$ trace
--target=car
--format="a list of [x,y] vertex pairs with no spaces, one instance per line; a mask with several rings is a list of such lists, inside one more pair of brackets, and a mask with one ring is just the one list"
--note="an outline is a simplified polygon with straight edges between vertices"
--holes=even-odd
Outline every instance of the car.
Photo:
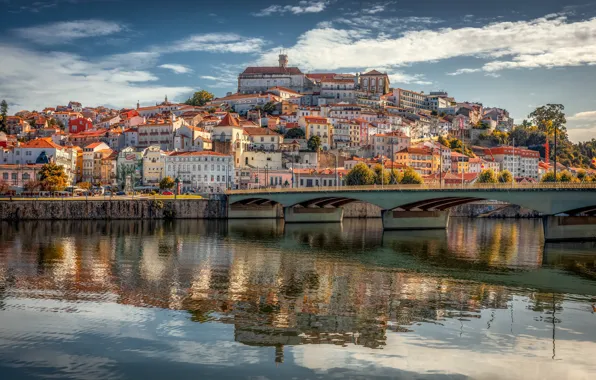
[[127,194],[123,191],[120,191],[115,194],[118,196],[124,196]]
[[173,192],[169,191],[166,191],[162,192],[162,195],[174,195]]

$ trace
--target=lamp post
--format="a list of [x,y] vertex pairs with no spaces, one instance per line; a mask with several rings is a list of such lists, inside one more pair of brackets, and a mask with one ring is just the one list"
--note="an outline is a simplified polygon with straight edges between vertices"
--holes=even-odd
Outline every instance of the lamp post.
[[175,184],[176,188],[174,193],[175,197],[175,201],[177,198],[177,196],[179,192],[179,188],[180,180],[177,176],[174,182],[175,182]]

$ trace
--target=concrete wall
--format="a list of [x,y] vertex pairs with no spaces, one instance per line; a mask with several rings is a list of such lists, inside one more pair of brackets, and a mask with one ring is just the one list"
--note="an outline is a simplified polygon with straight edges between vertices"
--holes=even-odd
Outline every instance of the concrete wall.
[[87,219],[91,220],[114,219],[162,219],[166,218],[185,219],[218,219],[227,217],[226,202],[217,200],[190,199],[174,200],[94,200],[90,201],[80,200],[52,201],[34,200],[0,201],[0,220],[82,220]]

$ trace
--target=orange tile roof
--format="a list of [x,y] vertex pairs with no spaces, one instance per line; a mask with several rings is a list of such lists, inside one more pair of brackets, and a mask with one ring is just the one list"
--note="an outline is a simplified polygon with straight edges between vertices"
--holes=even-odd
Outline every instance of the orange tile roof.
[[21,144],[20,148],[21,147],[24,148],[37,148],[56,149],[64,149],[63,147],[52,142],[47,139],[37,139]]
[[281,135],[273,131],[268,128],[254,127],[248,127],[243,130],[249,135],[264,135],[277,136],[281,136]]
[[238,120],[233,117],[232,117],[230,113],[226,113],[226,114],[224,117],[217,126],[225,126],[240,127]]

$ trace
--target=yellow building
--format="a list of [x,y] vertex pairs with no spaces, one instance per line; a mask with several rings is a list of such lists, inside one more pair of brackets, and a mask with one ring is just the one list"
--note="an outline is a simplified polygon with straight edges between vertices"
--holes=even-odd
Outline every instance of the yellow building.
[[463,154],[456,152],[451,151],[451,173],[466,173],[470,172],[470,166],[469,157]]
[[329,122],[327,118],[318,116],[305,116],[299,119],[299,125],[303,126],[307,141],[312,136],[319,136],[321,140],[321,146],[324,151],[330,149],[333,139],[333,126]]
[[423,175],[429,175],[438,172],[440,163],[440,156],[439,152],[435,152],[426,147],[408,147],[396,153],[396,162],[403,165],[410,167],[420,174]]

